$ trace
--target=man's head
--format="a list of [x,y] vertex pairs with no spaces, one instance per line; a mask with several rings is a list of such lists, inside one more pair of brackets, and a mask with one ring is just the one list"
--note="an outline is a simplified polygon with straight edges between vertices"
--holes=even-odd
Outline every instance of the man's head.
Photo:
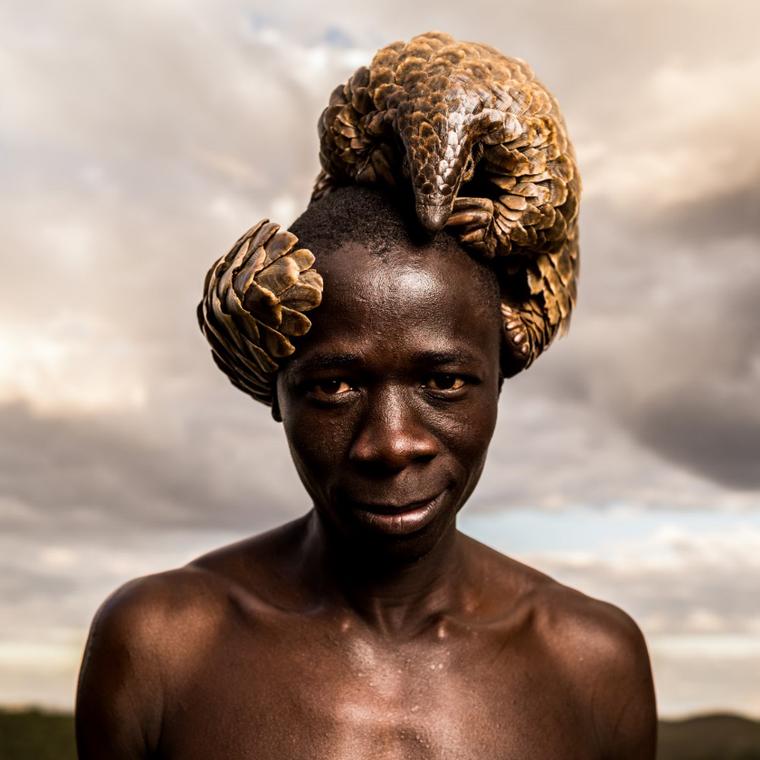
[[273,412],[283,423],[298,472],[322,517],[337,531],[358,538],[407,537],[421,552],[446,530],[478,481],[495,424],[501,379],[499,358],[502,332],[497,275],[467,254],[452,237],[445,234],[422,241],[413,238],[406,220],[390,199],[373,190],[353,187],[336,191],[313,205],[290,228],[316,256],[316,267],[324,279],[322,303],[312,314],[312,326],[278,374]]

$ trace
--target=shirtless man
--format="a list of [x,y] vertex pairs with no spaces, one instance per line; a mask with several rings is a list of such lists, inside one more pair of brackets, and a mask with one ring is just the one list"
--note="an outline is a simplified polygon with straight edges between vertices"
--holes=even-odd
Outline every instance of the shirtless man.
[[646,760],[654,757],[656,719],[652,680],[644,641],[636,625],[620,610],[572,590],[458,532],[455,518],[479,480],[495,424],[501,383],[499,291],[495,275],[444,233],[426,244],[412,241],[399,211],[379,193],[353,187],[315,202],[291,229],[316,255],[325,290],[311,329],[277,376],[274,416],[282,422],[295,464],[313,506],[304,516],[277,529],[207,554],[182,568],[134,580],[111,595],[95,617],[81,672],[77,706],[77,738],[81,760],[155,758],[260,760]]

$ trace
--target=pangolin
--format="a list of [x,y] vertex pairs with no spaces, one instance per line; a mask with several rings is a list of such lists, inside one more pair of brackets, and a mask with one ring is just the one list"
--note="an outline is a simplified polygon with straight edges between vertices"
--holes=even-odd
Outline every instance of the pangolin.
[[369,66],[359,68],[346,82],[335,89],[319,121],[321,171],[313,188],[313,201],[341,184],[359,182],[411,189],[420,225],[432,234],[448,226],[465,247],[492,260],[501,281],[504,333],[509,350],[503,361],[504,375],[511,376],[527,366],[547,347],[557,333],[566,331],[575,301],[578,266],[578,208],[580,181],[574,154],[555,98],[538,82],[527,63],[507,56],[487,45],[456,40],[448,34],[431,32],[379,49]]

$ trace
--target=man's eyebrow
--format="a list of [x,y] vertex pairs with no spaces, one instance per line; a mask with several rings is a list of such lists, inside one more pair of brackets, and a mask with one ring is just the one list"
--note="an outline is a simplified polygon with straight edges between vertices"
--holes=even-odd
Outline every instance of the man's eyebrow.
[[358,354],[344,353],[319,353],[306,357],[297,359],[293,362],[294,368],[298,371],[312,371],[324,369],[329,369],[353,366],[361,363],[361,358]]
[[[353,353],[316,353],[314,354],[293,360],[292,365],[294,371],[306,373],[324,370],[361,367],[365,360],[361,355]],[[457,349],[453,350],[433,350],[416,352],[411,358],[411,362],[418,367],[477,364],[479,361],[476,355],[464,349]]]
[[458,350],[434,351],[425,351],[417,353],[414,358],[416,363],[429,365],[466,364],[477,363],[478,359],[475,355],[468,351],[462,349]]

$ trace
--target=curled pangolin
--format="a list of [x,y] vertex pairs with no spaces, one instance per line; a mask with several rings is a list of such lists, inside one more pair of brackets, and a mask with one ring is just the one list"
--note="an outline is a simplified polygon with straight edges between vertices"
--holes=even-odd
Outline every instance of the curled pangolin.
[[457,41],[445,33],[427,33],[415,37],[408,43],[396,42],[377,51],[369,67],[360,67],[345,84],[336,87],[319,121],[321,171],[311,199],[319,198],[336,186],[355,182],[393,186],[402,190],[410,183],[420,224],[432,233],[448,226],[464,246],[494,261],[502,286],[502,310],[505,338],[510,349],[502,362],[504,373],[510,377],[529,365],[567,325],[575,302],[578,267],[578,206],[580,182],[573,151],[555,98],[537,81],[527,63],[505,56],[488,45]]
[[289,339],[305,335],[312,323],[303,313],[317,307],[321,301],[323,285],[322,277],[313,267],[315,258],[308,249],[296,247],[297,237],[264,218],[238,239],[227,254],[216,261],[206,275],[203,298],[197,308],[198,322],[211,347],[214,361],[236,387],[267,405],[272,405],[274,379],[279,368],[279,361],[293,353],[295,348]]

